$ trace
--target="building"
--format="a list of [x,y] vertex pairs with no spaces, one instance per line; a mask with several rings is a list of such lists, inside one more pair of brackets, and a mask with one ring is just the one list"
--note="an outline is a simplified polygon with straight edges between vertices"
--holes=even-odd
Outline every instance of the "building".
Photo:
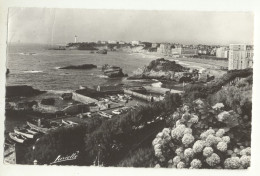
[[109,42],[105,41],[101,41],[101,44],[107,44]]
[[228,54],[229,52],[227,48],[225,47],[219,47],[221,48],[217,48],[216,51],[216,57],[219,58],[228,58]]
[[127,43],[123,41],[119,41],[119,44],[125,44]]
[[229,62],[228,69],[231,70],[238,70],[242,69],[251,68],[253,65],[253,55],[254,55],[253,51],[253,47],[249,45],[241,44],[230,44],[229,57]]
[[175,47],[177,48],[172,48],[171,51],[172,55],[181,55],[182,48],[180,47]]
[[140,45],[142,43],[139,41],[131,41],[131,45],[133,46]]
[[152,48],[156,48],[160,45],[157,43],[152,43],[152,47],[151,45]]
[[168,43],[163,43],[161,44],[160,45],[157,49],[157,52],[163,54],[172,54],[172,50],[171,52],[172,48],[173,45]]
[[109,39],[108,44],[118,44],[118,42],[116,41],[110,40]]
[[181,48],[181,55],[191,56],[196,55],[198,55],[198,50],[193,48]]

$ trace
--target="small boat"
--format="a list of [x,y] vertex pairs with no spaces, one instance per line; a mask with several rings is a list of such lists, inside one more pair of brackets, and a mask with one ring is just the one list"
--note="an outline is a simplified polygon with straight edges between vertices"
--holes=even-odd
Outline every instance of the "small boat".
[[30,133],[35,135],[40,134],[38,132],[30,128],[27,128],[29,129],[25,129]]
[[31,128],[38,131],[46,134],[53,130],[57,129],[57,127],[49,127],[51,128],[46,127],[38,126],[32,123],[27,121],[27,125]]
[[117,114],[118,115],[122,113],[123,112],[119,109],[115,110],[112,111],[113,114]]
[[112,115],[108,114],[104,112],[98,112],[98,114],[104,117],[108,118],[112,118]]
[[29,132],[25,129],[14,128],[14,132],[19,135],[25,136],[27,138],[33,139],[34,137],[34,135],[30,133],[27,133]]
[[62,123],[66,125],[77,125],[78,123],[71,121],[62,119]]
[[11,132],[10,131],[9,135],[11,139],[19,143],[23,143],[28,139],[18,134]]
[[86,87],[85,86],[81,86],[80,84],[79,89],[86,89]]
[[67,121],[62,119],[62,123],[66,125],[70,125],[68,121],[67,123]]

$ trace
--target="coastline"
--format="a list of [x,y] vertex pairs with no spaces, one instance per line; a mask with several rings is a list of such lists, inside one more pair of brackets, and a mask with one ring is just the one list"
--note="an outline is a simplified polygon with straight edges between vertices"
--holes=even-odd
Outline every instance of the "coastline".
[[[205,69],[210,68],[214,68],[218,67],[225,66],[227,65],[227,61],[220,60],[204,59],[196,58],[178,57],[180,58],[175,57],[165,56],[162,54],[155,52],[139,52],[133,54],[138,54],[144,58],[151,59],[164,58],[173,61],[177,61],[181,65],[194,68],[203,68]],[[211,61],[213,62],[208,62]],[[192,63],[192,67],[191,65]]]

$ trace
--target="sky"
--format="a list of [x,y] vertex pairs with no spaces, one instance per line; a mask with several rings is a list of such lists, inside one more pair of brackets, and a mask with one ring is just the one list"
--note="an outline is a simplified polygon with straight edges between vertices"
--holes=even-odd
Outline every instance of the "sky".
[[8,18],[8,42],[33,43],[45,43],[49,44],[54,43],[66,43],[74,41],[74,36],[78,35],[78,42],[86,42],[102,40],[130,41],[137,40],[151,42],[167,42],[187,44],[213,44],[226,45],[232,43],[240,43],[253,44],[254,26],[254,17],[253,13],[247,12],[218,12],[184,11],[158,11],[110,10],[67,9],[31,8],[10,8]]

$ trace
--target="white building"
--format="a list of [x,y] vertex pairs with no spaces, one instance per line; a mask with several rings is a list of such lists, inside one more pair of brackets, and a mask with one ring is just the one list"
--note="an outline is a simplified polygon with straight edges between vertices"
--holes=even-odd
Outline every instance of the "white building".
[[132,46],[139,45],[142,43],[140,41],[131,41],[131,44]]
[[216,51],[216,57],[219,58],[228,58],[228,51],[226,47],[219,47],[221,48],[217,48]]
[[161,43],[159,47],[157,48],[157,52],[163,54],[172,54],[172,49],[171,51],[172,47],[172,44],[168,43]]
[[118,44],[118,42],[116,41],[110,40],[109,39],[108,44]]
[[249,46],[250,45],[240,44],[230,44],[229,57],[229,62],[228,69],[231,70],[236,70],[250,68],[253,66],[253,47]]
[[160,45],[158,43],[152,43],[152,48],[156,48]]

